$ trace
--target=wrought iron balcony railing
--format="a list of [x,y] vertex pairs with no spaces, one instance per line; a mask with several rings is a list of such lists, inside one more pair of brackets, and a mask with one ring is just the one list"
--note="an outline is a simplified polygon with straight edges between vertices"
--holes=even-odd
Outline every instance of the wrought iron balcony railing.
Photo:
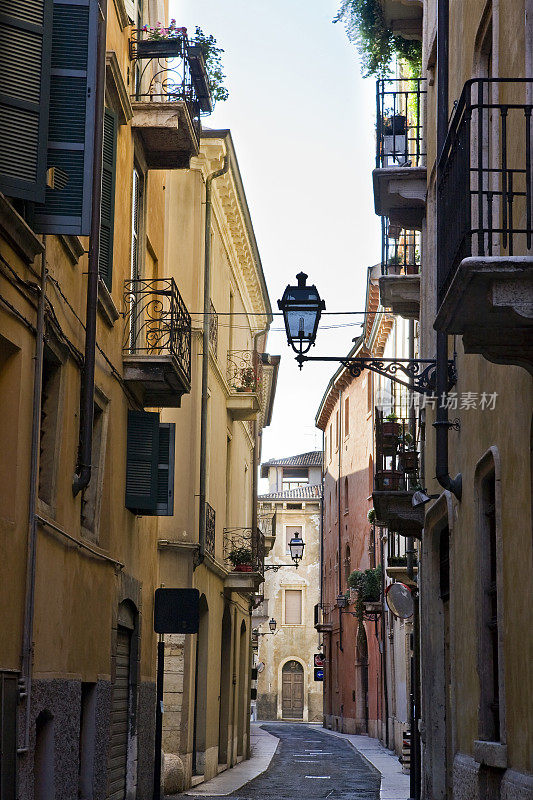
[[128,355],[172,355],[190,388],[191,366],[191,318],[174,280],[175,279],[138,279],[126,281],[124,294],[125,316],[125,328],[123,352]]
[[238,392],[254,392],[261,395],[262,379],[262,365],[257,352],[249,350],[234,350],[228,351],[227,360],[227,378],[230,388]]
[[419,273],[421,260],[420,255],[420,231],[405,229],[391,223],[387,217],[382,217],[382,275],[410,275]]
[[411,489],[419,483],[419,452],[417,448],[417,427],[416,422],[407,418],[399,418],[392,414],[385,416],[382,409],[376,408],[376,427],[375,431],[376,439],[375,483],[377,491],[403,491]]
[[161,102],[185,101],[190,108],[192,119],[199,119],[200,112],[209,113],[213,108],[210,90],[202,50],[193,40],[189,40],[184,29],[175,29],[172,37],[158,38],[154,39],[151,31],[143,29],[132,29],[130,41],[130,57],[135,63],[135,92],[133,98],[138,101]]
[[423,123],[423,110],[422,105],[426,94],[425,79],[411,78],[407,79],[378,79],[376,89],[377,117],[377,139],[376,168],[412,166],[411,167],[423,166],[426,154],[425,149]]
[[205,552],[213,557],[215,554],[215,544],[216,522],[216,513],[209,503],[206,502],[206,527],[205,548]]
[[265,551],[264,536],[260,528],[225,528],[224,532],[223,553],[225,561],[230,571],[239,572],[251,572],[264,574],[264,565]]
[[468,256],[510,256],[531,253],[533,229],[532,222],[533,175],[531,159],[533,79],[480,79],[469,80],[465,85],[453,116],[438,166],[437,205],[439,246],[438,251],[438,291],[440,304],[461,261]]

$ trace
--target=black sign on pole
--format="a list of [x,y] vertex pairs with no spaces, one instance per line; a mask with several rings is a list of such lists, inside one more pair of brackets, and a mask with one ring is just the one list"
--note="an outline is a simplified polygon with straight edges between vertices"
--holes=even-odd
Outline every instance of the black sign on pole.
[[323,668],[325,660],[324,655],[323,653],[316,653],[318,654],[314,654],[314,667],[321,668]]
[[324,673],[323,668],[319,668],[315,667],[314,670],[314,680],[317,681],[323,681],[324,679]]
[[[155,590],[154,607],[154,631],[159,634],[189,634],[198,633],[199,627],[199,591],[195,589],[174,589],[160,588]],[[161,800],[161,761],[164,673],[164,642],[161,636],[157,646],[157,690],[155,744],[153,800]]]
[[154,615],[154,632],[159,633],[191,634],[199,631],[199,589],[182,589],[158,588],[155,592]]

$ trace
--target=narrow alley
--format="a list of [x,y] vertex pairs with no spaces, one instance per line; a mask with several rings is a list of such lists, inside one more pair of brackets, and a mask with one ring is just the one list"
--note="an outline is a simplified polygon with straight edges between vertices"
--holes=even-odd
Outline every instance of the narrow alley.
[[[278,724],[262,724],[261,728],[280,740],[267,770],[229,794],[213,795],[208,785],[191,794],[182,795],[183,798],[202,797],[220,798],[233,797],[239,800],[292,800],[296,798],[328,798],[332,800],[378,800],[380,793],[380,776],[347,741],[341,741],[315,726],[282,723]],[[215,778],[210,784],[215,787],[219,779]]]

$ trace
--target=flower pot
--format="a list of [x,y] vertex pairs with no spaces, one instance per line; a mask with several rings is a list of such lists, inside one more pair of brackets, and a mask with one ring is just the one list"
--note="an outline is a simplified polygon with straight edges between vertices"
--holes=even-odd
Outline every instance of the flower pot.
[[400,423],[395,421],[383,421],[382,426],[382,433],[384,437],[394,437],[396,438],[400,436],[402,427]]
[[182,54],[182,41],[178,38],[168,38],[166,39],[151,39],[141,40],[136,43],[136,50],[137,58],[143,59],[146,58],[154,58],[176,57]]
[[419,269],[418,265],[412,264],[407,264],[405,267],[405,274],[408,275],[414,275],[419,274]]
[[401,264],[397,263],[389,263],[386,268],[387,270],[387,274],[390,275],[400,275],[402,267]]
[[238,572],[252,572],[252,565],[248,564],[237,564],[239,565],[234,565],[233,570],[233,571]]
[[418,451],[405,451],[400,453],[398,458],[399,462],[399,466],[402,471],[407,472],[415,472],[418,468]]

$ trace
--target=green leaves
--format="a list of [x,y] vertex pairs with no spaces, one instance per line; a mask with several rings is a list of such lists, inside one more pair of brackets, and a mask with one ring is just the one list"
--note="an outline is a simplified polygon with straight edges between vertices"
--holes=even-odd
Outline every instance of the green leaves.
[[221,48],[217,46],[217,39],[213,35],[206,36],[203,32],[201,28],[197,26],[195,30],[195,36],[194,43],[201,48],[205,63],[212,100],[215,102],[220,101],[224,101],[228,99],[229,93],[224,84],[224,80],[226,76],[223,70],[221,55],[225,51]]
[[408,41],[399,36],[395,36],[385,23],[381,6],[378,0],[343,0],[333,23],[344,22],[347,34],[350,41],[356,44],[362,59],[362,64],[364,72],[363,77],[374,76],[384,78],[390,75],[395,56],[407,63],[413,76],[420,73],[421,55],[421,41]]

